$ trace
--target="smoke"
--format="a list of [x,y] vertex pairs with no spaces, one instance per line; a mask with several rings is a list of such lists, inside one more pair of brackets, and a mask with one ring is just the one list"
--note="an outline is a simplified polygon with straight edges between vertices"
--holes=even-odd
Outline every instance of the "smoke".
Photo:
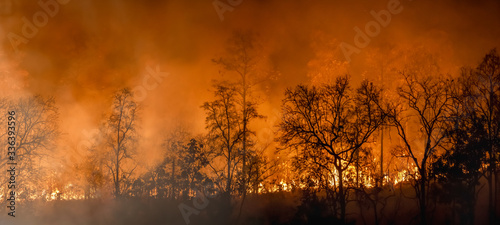
[[[301,83],[307,83],[314,79],[313,65],[335,60],[346,66],[339,73],[349,72],[356,83],[363,78],[378,79],[379,74],[373,70],[374,64],[392,57],[398,62],[404,61],[405,51],[418,48],[435,55],[443,73],[456,73],[460,67],[476,65],[489,49],[500,46],[500,3],[496,1],[459,1],[401,0],[402,12],[392,16],[389,24],[381,29],[378,35],[370,38],[370,43],[353,56],[349,64],[337,46],[343,42],[353,45],[357,27],[363,30],[365,25],[374,19],[370,12],[384,10],[392,0],[370,1],[282,1],[244,0],[230,11],[225,11],[222,22],[211,1],[157,0],[140,1],[119,0],[60,1],[59,8],[31,38],[23,36],[25,21],[34,21],[34,15],[44,10],[36,1],[21,0],[17,1],[1,0],[12,3],[10,10],[3,10],[0,22],[0,74],[2,78],[2,96],[39,94],[56,96],[59,108],[61,128],[64,135],[64,147],[60,147],[60,154],[67,154],[66,146],[76,146],[83,137],[82,133],[96,128],[109,111],[113,93],[125,87],[143,87],[149,68],[157,68],[168,75],[160,81],[148,80],[147,84],[156,84],[154,88],[148,88],[141,102],[142,108],[140,129],[144,158],[153,161],[159,153],[162,135],[170,129],[181,124],[196,133],[204,132],[204,113],[200,108],[202,103],[211,99],[211,80],[222,78],[217,67],[210,59],[223,55],[227,40],[234,30],[250,30],[256,33],[265,58],[273,71],[279,71],[280,76],[267,81],[260,90],[262,114],[275,121],[284,88]],[[27,42],[13,43],[9,33],[26,38]],[[333,52],[325,59],[320,52],[328,52]],[[258,126],[270,127],[260,122]]]

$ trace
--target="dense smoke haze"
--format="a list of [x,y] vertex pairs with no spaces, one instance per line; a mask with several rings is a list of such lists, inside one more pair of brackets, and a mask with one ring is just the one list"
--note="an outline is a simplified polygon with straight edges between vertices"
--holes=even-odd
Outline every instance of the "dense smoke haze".
[[[230,37],[236,32],[253,33],[258,51],[258,73],[252,95],[258,103],[257,108],[262,117],[249,125],[255,132],[259,144],[271,143],[267,153],[273,154],[277,144],[273,142],[281,114],[285,90],[300,84],[313,85],[333,81],[336,76],[349,74],[354,88],[365,78],[382,85],[390,94],[403,80],[397,75],[411,64],[416,68],[425,67],[429,59],[438,66],[439,74],[457,77],[463,67],[476,67],[491,49],[500,47],[500,2],[493,0],[466,0],[452,1],[410,0],[348,1],[324,0],[306,1],[252,0],[230,1],[240,3],[232,5],[226,1],[145,0],[141,1],[123,0],[60,0],[56,1],[0,0],[0,97],[14,99],[37,95],[53,97],[58,111],[58,129],[60,134],[54,145],[49,162],[43,162],[60,176],[61,182],[70,181],[72,176],[72,164],[81,162],[85,152],[82,147],[98,138],[100,129],[111,113],[114,93],[127,87],[135,91],[140,90],[139,104],[136,148],[140,165],[137,170],[140,174],[161,163],[164,152],[164,139],[174,130],[182,126],[193,136],[206,134],[206,112],[202,107],[203,103],[215,100],[213,84],[220,80],[238,81],[239,75],[226,71],[212,61],[226,55]],[[378,30],[364,47],[356,46],[357,27],[366,34],[365,25],[377,20],[372,14],[392,7],[399,9]],[[345,57],[346,45],[359,49]],[[391,151],[388,143],[385,153],[388,160]],[[2,218],[6,218],[7,211],[2,204]],[[55,2],[48,7],[40,3]],[[325,66],[332,70],[324,75]],[[73,221],[66,224],[80,224]]]
[[[34,1],[14,1],[10,14],[2,15],[2,58],[6,68],[3,74],[4,79],[15,79],[21,89],[14,92],[40,93],[57,96],[64,124],[68,131],[80,130],[92,125],[109,103],[112,92],[126,86],[133,87],[140,85],[147,66],[156,67],[170,75],[142,102],[147,105],[144,113],[146,130],[157,132],[176,121],[190,121],[196,129],[203,128],[203,116],[199,106],[207,99],[210,80],[221,78],[211,59],[221,55],[225,48],[224,44],[234,30],[250,30],[259,34],[259,40],[273,67],[280,71],[281,76],[269,86],[270,99],[281,95],[285,87],[308,82],[308,63],[314,56],[312,44],[321,46],[327,41],[347,42],[353,45],[354,26],[362,27],[368,22],[373,20],[369,12],[386,8],[387,1],[314,1],[310,2],[300,1],[289,2],[275,1],[244,1],[232,11],[224,12],[224,21],[220,20],[211,1],[151,1],[138,2],[128,1],[72,1],[60,7],[59,12],[26,43],[19,44],[17,54],[5,34],[12,32],[22,36],[23,17],[33,20],[31,16],[42,9]],[[375,49],[385,50],[394,46],[422,46],[438,56],[445,72],[456,72],[461,65],[473,65],[490,49],[497,46],[500,40],[498,1],[400,1],[404,11],[397,15],[393,15],[390,25],[382,30],[360,54],[356,54],[347,70],[353,77],[370,76],[363,54]],[[345,61],[340,53],[337,60]]]

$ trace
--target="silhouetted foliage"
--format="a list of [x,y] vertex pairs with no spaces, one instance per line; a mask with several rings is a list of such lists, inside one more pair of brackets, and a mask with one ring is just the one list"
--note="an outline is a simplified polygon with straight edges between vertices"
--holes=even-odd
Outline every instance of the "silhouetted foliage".
[[381,90],[371,83],[366,81],[362,82],[361,86],[354,91],[350,88],[348,76],[337,77],[335,83],[317,87],[298,86],[294,89],[288,89],[285,93],[285,98],[283,102],[283,118],[280,124],[280,133],[279,140],[282,145],[291,149],[298,149],[299,151],[296,157],[298,169],[314,175],[315,181],[323,180],[324,188],[334,189],[334,196],[339,196],[335,204],[339,204],[339,211],[337,215],[341,221],[345,221],[347,199],[346,176],[346,171],[353,162],[365,143],[369,142],[372,134],[384,121],[385,116],[380,95]]
[[499,162],[500,134],[500,57],[494,48],[484,57],[482,61],[476,69],[471,71],[468,77],[470,86],[468,95],[471,99],[470,104],[475,113],[485,128],[487,144],[486,155],[487,173],[484,174],[488,182],[488,187],[489,201],[488,203],[490,224],[497,224],[496,210],[499,192],[497,184],[500,179],[497,167]]

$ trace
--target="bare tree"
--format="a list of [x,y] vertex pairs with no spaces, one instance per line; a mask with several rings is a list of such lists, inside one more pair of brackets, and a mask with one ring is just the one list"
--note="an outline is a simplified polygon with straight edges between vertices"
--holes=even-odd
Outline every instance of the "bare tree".
[[[427,213],[427,202],[428,168],[437,154],[438,149],[446,137],[446,128],[448,117],[448,112],[451,101],[451,96],[449,86],[445,80],[434,74],[420,74],[412,71],[410,74],[402,73],[404,80],[403,85],[397,89],[403,105],[399,105],[393,112],[391,119],[402,141],[402,146],[399,146],[398,156],[403,157],[409,157],[416,166],[418,171],[415,188],[420,209],[420,223],[424,225],[427,221],[426,217]],[[414,141],[415,135],[419,135],[422,142]]]
[[[40,194],[45,185],[42,182],[47,174],[44,166],[40,162],[53,158],[51,152],[55,147],[55,143],[56,139],[59,135],[58,126],[58,110],[52,97],[44,97],[38,95],[30,97],[26,97],[15,100],[5,100],[3,110],[11,111],[15,111],[15,130],[14,134],[16,142],[15,143],[16,154],[15,158],[18,164],[16,167],[18,177],[17,181],[23,184],[16,187],[23,189],[21,198],[27,198],[34,194]],[[5,165],[7,161],[3,160],[1,165]]]
[[341,76],[336,79],[335,83],[317,87],[298,86],[292,90],[288,89],[285,93],[285,98],[283,102],[283,117],[280,126],[280,135],[278,139],[283,146],[293,149],[298,149],[303,166],[310,167],[330,176],[329,180],[334,180],[339,183],[334,185],[339,197],[340,214],[338,215],[341,220],[345,222],[347,198],[347,189],[344,182],[346,178],[344,173],[355,159],[356,155],[365,143],[370,142],[370,137],[383,122],[385,117],[380,98],[381,90],[365,80],[355,92],[350,88],[348,76]]
[[106,136],[105,141],[108,149],[107,154],[107,166],[113,178],[114,192],[115,196],[119,198],[122,194],[122,191],[125,185],[124,181],[128,181],[128,180],[137,166],[133,162],[134,147],[133,145],[135,141],[137,124],[138,105],[133,99],[132,92],[128,89],[122,89],[114,95],[112,113],[106,121],[105,130],[104,132]]
[[[206,113],[206,127],[209,132],[209,138],[212,143],[212,157],[210,165],[218,181],[218,185],[225,195],[225,197],[229,199],[233,190],[232,186],[235,173],[241,163],[241,156],[236,149],[238,144],[242,142],[243,133],[241,121],[241,115],[237,109],[236,94],[236,90],[234,86],[224,84],[216,85],[215,95],[216,99],[211,102],[205,102],[202,107]],[[216,165],[221,158],[223,166]],[[225,184],[220,183],[225,181]]]
[[241,119],[242,127],[241,151],[242,157],[241,190],[244,197],[247,191],[248,175],[247,161],[249,157],[248,150],[250,140],[249,136],[253,133],[249,130],[248,125],[253,118],[260,117],[255,110],[256,103],[251,98],[251,94],[256,83],[258,59],[259,59],[259,49],[255,39],[255,34],[248,32],[234,32],[232,36],[228,41],[228,45],[226,49],[226,56],[213,60],[213,62],[222,67],[225,71],[235,73],[240,79],[237,81],[236,90],[239,95],[238,104],[241,105],[240,111],[242,115]]

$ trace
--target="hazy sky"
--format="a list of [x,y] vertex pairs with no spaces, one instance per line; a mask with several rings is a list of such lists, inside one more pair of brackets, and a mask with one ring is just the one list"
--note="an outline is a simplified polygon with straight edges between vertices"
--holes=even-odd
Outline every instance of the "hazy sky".
[[[213,79],[225,79],[232,74],[219,75],[219,68],[210,60],[224,54],[225,42],[235,30],[250,30],[258,34],[258,40],[262,49],[262,60],[267,62],[271,70],[280,72],[278,77],[266,81],[259,93],[261,111],[272,124],[274,112],[278,112],[281,97],[285,88],[301,83],[308,83],[313,79],[315,69],[333,60],[339,65],[337,73],[350,73],[355,81],[365,78],[377,79],[379,73],[374,71],[378,62],[404,61],[410,56],[404,52],[423,49],[433,55],[444,73],[456,73],[462,65],[475,66],[489,50],[500,45],[500,3],[496,1],[432,1],[428,0],[376,1],[314,1],[242,0],[240,5],[231,6],[227,1],[145,0],[141,1],[119,0],[60,0],[56,11],[53,4],[49,8],[53,14],[48,16],[38,1],[18,0],[0,0],[0,42],[0,75],[3,89],[1,95],[39,94],[55,96],[61,113],[61,128],[69,142],[78,142],[84,137],[81,133],[92,130],[109,110],[113,92],[124,87],[139,88],[148,74],[148,67],[168,75],[160,81],[148,80],[155,87],[148,90],[143,102],[141,132],[151,148],[156,148],[163,132],[176,125],[183,124],[191,128],[195,133],[204,131],[204,113],[200,107],[203,102],[211,99],[210,87]],[[398,5],[399,13],[392,14],[387,26],[382,26],[367,46],[351,56],[350,64],[338,48],[342,42],[355,46],[356,27],[364,31],[366,25],[376,20],[370,12],[378,13],[382,10],[389,10],[388,4]],[[214,1],[232,9],[224,12],[222,21],[214,6]],[[36,31],[26,29],[26,22],[34,24]],[[14,36],[20,37],[23,42],[13,43]],[[271,126],[260,121],[260,126]]]

